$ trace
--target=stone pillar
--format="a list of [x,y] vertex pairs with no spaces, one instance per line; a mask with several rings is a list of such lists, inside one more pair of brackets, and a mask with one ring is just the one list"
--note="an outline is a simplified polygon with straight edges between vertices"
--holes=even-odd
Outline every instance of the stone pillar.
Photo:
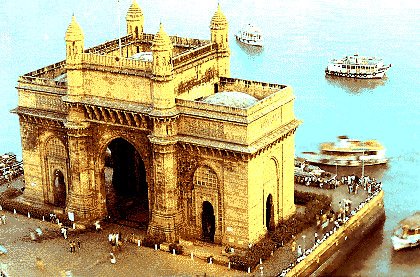
[[88,221],[93,219],[98,216],[94,213],[98,208],[95,200],[97,197],[94,187],[94,177],[93,156],[91,144],[91,136],[88,122],[82,121],[71,120],[76,114],[79,119],[82,118],[82,108],[77,106],[71,106],[68,119],[71,119],[65,124],[68,131],[70,171],[71,187],[69,190],[68,201],[66,212],[73,212],[77,221]]
[[177,165],[174,141],[163,140],[152,136],[150,139],[153,145],[153,164],[154,194],[153,204],[148,233],[155,235],[165,235],[166,240],[171,242],[178,241],[178,237],[179,233],[177,229],[178,213],[178,201],[177,178]]

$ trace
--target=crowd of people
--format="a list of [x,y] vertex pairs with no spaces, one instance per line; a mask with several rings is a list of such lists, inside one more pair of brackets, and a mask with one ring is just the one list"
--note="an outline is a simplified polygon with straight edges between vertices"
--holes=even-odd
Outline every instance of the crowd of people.
[[[284,276],[309,255],[322,243],[330,236],[332,235],[354,215],[382,190],[382,186],[381,182],[377,182],[374,178],[367,176],[360,178],[356,176],[347,176],[341,178],[340,183],[347,185],[349,194],[357,194],[359,189],[359,188],[364,190],[368,193],[368,197],[352,210],[352,202],[346,198],[339,202],[339,211],[336,216],[330,217],[327,215],[320,216],[320,224],[324,231],[324,224],[330,222],[332,217],[334,225],[321,236],[320,237],[316,231],[314,234],[314,244],[308,249],[303,249],[302,246],[298,245],[297,250],[297,259],[288,265],[288,267],[284,269],[279,276]],[[293,238],[291,246],[293,253],[296,249],[296,240]]]
[[339,187],[340,182],[334,178],[325,178],[321,176],[314,176],[316,175],[308,176],[302,176],[295,174],[295,183],[303,185],[322,188],[329,189],[333,189],[337,188],[338,185]]

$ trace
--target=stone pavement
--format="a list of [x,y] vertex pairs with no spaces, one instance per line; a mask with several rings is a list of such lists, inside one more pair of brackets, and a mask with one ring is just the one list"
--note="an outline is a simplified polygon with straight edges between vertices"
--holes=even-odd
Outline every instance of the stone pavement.
[[[132,243],[125,243],[120,251],[115,251],[116,263],[111,265],[109,254],[112,250],[108,240],[108,234],[121,231],[124,238],[132,233],[143,238],[145,230],[136,229],[104,222],[102,232],[87,231],[83,232],[69,231],[67,241],[62,237],[59,227],[55,224],[6,211],[0,211],[6,214],[6,225],[0,225],[0,244],[8,250],[7,254],[0,255],[0,262],[12,276],[146,276],[187,276],[198,275],[223,276],[261,275],[260,267],[263,267],[263,273],[267,276],[274,276],[297,258],[297,251],[292,252],[290,242],[283,247],[273,253],[273,257],[259,266],[250,274],[227,268],[227,256],[220,255],[225,247],[198,241],[191,245],[185,247],[186,256],[173,255],[167,252],[138,246]],[[351,199],[355,207],[366,198],[367,193],[362,190],[356,195],[348,193],[346,185],[339,187],[335,190],[328,190],[311,187],[296,185],[296,190],[327,194],[332,195],[332,207],[338,212],[338,202],[344,198]],[[314,234],[315,230],[321,238],[323,231],[314,226],[297,235],[296,246],[300,245],[307,250],[314,244]],[[29,233],[39,227],[43,232],[43,239],[38,242],[31,241]],[[222,265],[216,263],[210,264],[204,258],[211,255],[221,257],[226,262]],[[70,252],[69,244],[70,240],[81,240],[81,249],[76,248],[75,254]],[[18,187],[23,184],[16,181],[12,185]],[[0,187],[0,192],[4,191],[4,185]],[[194,259],[189,255],[192,251],[194,255]]]

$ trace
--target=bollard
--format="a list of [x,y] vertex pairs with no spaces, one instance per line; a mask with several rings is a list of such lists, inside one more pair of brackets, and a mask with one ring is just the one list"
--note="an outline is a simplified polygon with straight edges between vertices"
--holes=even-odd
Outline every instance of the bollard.
[[155,244],[155,250],[157,250],[157,244]]
[[212,257],[210,257],[209,262],[209,264],[212,264]]
[[174,248],[172,252],[174,252],[171,254],[175,255],[175,249]]
[[30,218],[30,213],[28,211],[28,218]]
[[16,214],[16,210],[14,208],[14,214]]
[[191,260],[193,260],[193,253],[191,251]]
[[137,243],[140,248],[141,241],[140,243],[140,239],[138,239]]
[[262,264],[262,259],[260,257],[260,262],[258,263]]
[[229,271],[231,268],[231,263],[229,261],[228,266]]
[[75,223],[73,223],[73,229],[75,229]]
[[250,273],[250,267],[248,267],[248,273]]
[[42,221],[45,221],[44,215],[42,218]]

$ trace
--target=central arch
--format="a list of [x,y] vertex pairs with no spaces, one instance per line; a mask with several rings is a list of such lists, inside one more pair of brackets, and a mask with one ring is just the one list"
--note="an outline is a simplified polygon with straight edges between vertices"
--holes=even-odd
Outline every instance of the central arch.
[[203,239],[209,241],[214,242],[215,228],[215,218],[214,211],[213,207],[210,202],[206,201],[204,201],[202,207],[202,225]]
[[111,141],[106,149],[105,160],[104,175],[106,195],[106,206],[109,218],[113,221],[129,224],[134,227],[147,227],[149,220],[149,207],[148,186],[146,180],[146,173],[144,163],[135,147],[129,142],[122,138],[116,138]]

